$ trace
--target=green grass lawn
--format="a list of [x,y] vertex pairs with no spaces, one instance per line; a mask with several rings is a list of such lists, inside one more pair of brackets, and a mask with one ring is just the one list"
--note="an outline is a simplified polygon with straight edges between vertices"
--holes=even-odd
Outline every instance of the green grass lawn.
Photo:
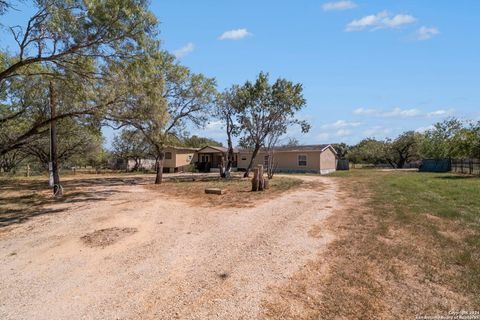
[[[378,226],[372,231],[379,237],[392,238],[398,244],[379,249],[386,260],[400,258],[419,266],[428,280],[470,297],[473,305],[480,305],[480,177],[447,173],[430,173],[370,170],[353,170],[334,173],[332,176],[353,180],[352,190],[360,198],[366,191],[370,193],[368,203],[373,210],[372,214],[377,218]],[[411,237],[405,241],[400,241],[391,234]]]

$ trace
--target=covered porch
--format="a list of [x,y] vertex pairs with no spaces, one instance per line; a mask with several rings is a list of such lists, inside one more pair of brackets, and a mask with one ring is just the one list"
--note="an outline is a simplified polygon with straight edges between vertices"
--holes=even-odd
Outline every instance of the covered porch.
[[[197,155],[196,168],[201,172],[207,172],[218,171],[224,160],[228,154],[228,149],[223,147],[219,147],[207,146],[197,151]],[[234,154],[232,160],[232,168],[237,168],[238,151],[234,150]]]

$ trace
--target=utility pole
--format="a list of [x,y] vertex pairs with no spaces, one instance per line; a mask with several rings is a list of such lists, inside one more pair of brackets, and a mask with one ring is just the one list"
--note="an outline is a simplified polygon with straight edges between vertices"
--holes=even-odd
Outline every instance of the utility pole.
[[59,197],[63,196],[63,191],[60,185],[60,180],[58,170],[57,147],[56,117],[56,98],[54,86],[51,80],[49,86],[51,122],[50,120],[50,161],[49,165],[50,177],[50,185],[53,189],[54,196]]

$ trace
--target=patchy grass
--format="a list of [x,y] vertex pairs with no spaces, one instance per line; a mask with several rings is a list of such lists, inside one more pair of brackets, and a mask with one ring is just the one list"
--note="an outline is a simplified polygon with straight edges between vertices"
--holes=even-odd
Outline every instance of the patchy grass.
[[293,277],[287,285],[278,289],[274,300],[265,303],[265,318],[277,319],[359,318],[368,319],[386,319],[413,318],[417,315],[446,316],[450,310],[478,310],[480,300],[480,178],[461,175],[395,171],[385,172],[374,170],[354,170],[349,172],[338,172],[331,175],[332,179],[337,179],[347,193],[340,196],[347,209],[337,211],[328,222],[330,231],[337,235],[337,239],[329,247],[325,255],[310,263]]
[[145,183],[153,179],[146,176],[129,177],[119,176],[87,175],[72,175],[67,177],[61,177],[61,183],[64,188],[64,196],[59,199],[54,199],[52,190],[48,184],[48,178],[45,176],[21,177],[16,176],[12,177],[0,177],[0,228],[14,224],[24,222],[33,217],[46,214],[57,213],[64,212],[65,206],[58,205],[62,203],[76,203],[103,200],[109,195],[118,192],[115,187],[124,185]]
[[[227,180],[216,177],[198,179],[194,181],[190,180],[174,180],[158,185],[149,185],[145,187],[193,204],[197,206],[216,207],[253,207],[260,201],[274,198],[287,191],[300,186],[302,184],[302,180],[296,178],[284,177],[275,177],[269,181],[270,185],[268,190],[261,192],[251,192],[251,178],[244,179],[237,176]],[[205,188],[219,188],[225,190],[225,194],[221,195],[205,194]]]

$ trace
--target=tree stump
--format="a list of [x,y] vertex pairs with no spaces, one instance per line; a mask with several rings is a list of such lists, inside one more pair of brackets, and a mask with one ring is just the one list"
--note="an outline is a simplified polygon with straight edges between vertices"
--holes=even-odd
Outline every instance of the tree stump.
[[259,175],[259,186],[258,190],[261,191],[262,191],[266,188],[264,188],[265,181],[264,176],[264,172],[263,165],[258,165]]
[[259,187],[259,172],[258,168],[255,168],[254,171],[254,175],[252,179],[252,191],[254,192],[258,191]]
[[258,167],[254,169],[254,175],[252,181],[252,191],[256,192],[257,191],[261,191],[265,190],[265,183],[264,174],[263,165],[258,165]]

